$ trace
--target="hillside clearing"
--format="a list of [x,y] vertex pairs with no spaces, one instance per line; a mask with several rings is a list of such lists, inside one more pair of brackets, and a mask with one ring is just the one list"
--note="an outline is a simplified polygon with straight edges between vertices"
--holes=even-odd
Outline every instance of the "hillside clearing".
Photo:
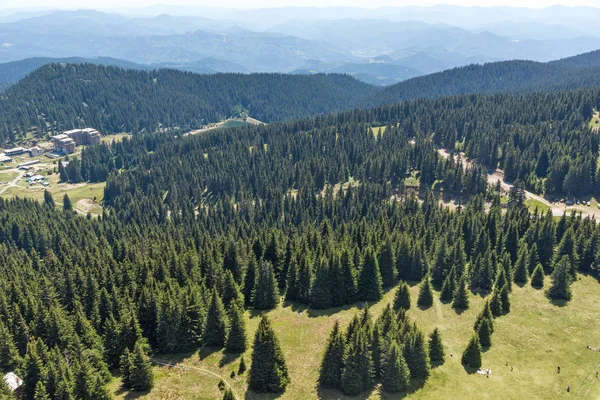
[[[437,296],[433,307],[423,311],[413,306],[409,312],[410,317],[428,334],[437,326],[440,330],[446,351],[446,363],[432,370],[431,378],[424,387],[413,392],[407,397],[418,399],[453,399],[459,392],[462,399],[518,399],[533,395],[536,399],[552,399],[573,396],[577,398],[598,398],[600,394],[600,378],[595,378],[595,372],[600,370],[600,352],[588,351],[587,346],[600,347],[600,321],[594,316],[600,289],[596,280],[585,275],[573,284],[574,298],[567,306],[553,305],[544,295],[543,290],[536,290],[527,285],[521,288],[515,285],[511,297],[511,313],[496,320],[492,348],[483,354],[483,368],[493,370],[490,378],[477,374],[468,374],[460,363],[460,356],[473,332],[473,324],[485,301],[481,296],[472,294],[470,298],[471,308],[459,315],[447,304],[440,303]],[[259,400],[278,398],[285,399],[350,399],[337,392],[317,389],[316,384],[319,366],[327,337],[336,319],[345,327],[360,307],[354,306],[322,311],[316,311],[289,303],[268,313],[282,345],[292,380],[288,390],[280,397],[252,394],[245,398]],[[171,356],[156,356],[161,359],[167,359],[185,368],[180,369],[155,366],[156,386],[152,392],[139,396],[145,399],[193,399],[216,398],[218,378],[212,379],[197,373],[190,367],[207,369],[221,376],[230,383],[239,394],[243,394],[246,375],[230,379],[230,373],[238,368],[240,358],[204,350],[199,353]],[[361,399],[401,399],[406,395],[388,395],[375,388],[372,393],[354,397]],[[247,328],[251,339],[258,323],[260,314],[246,312]],[[370,307],[375,318],[396,293],[393,289],[386,294],[384,300]],[[109,387],[122,399],[118,378]],[[413,303],[417,296],[418,285],[411,288]],[[251,350],[243,354],[248,365],[251,355]],[[561,365],[561,374],[556,373],[557,365]],[[571,385],[571,394],[566,393],[567,385]]]

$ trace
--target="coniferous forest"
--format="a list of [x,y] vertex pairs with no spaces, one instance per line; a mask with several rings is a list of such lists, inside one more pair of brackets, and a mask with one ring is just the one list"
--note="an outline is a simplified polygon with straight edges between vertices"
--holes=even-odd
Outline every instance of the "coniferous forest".
[[[268,99],[257,89],[262,77],[224,76],[201,78],[175,71],[135,72],[103,67],[52,66],[43,69],[22,83],[34,91],[38,79],[48,79],[59,88],[73,72],[82,80],[99,79],[80,91],[66,92],[60,107],[47,108],[61,127],[74,121],[88,96],[96,96],[87,109],[122,100],[122,115],[104,113],[85,121],[103,129],[139,132],[125,141],[87,148],[61,172],[67,182],[106,182],[102,216],[79,216],[69,207],[57,208],[49,192],[42,203],[24,199],[0,200],[0,370],[17,371],[24,381],[22,396],[26,399],[110,399],[106,385],[117,370],[126,389],[148,391],[155,385],[150,356],[212,348],[236,355],[252,348],[247,374],[249,390],[258,393],[283,393],[297,379],[289,372],[276,327],[264,314],[254,335],[248,333],[244,312],[262,313],[291,303],[318,310],[357,304],[362,308],[347,327],[336,323],[323,346],[317,385],[349,396],[367,392],[378,385],[391,394],[426,385],[432,370],[448,360],[441,331],[426,332],[406,314],[412,308],[429,309],[439,299],[460,313],[470,308],[469,293],[478,293],[486,298],[463,354],[455,355],[470,373],[481,368],[485,350],[494,346],[494,322],[511,312],[511,295],[515,285],[543,286],[549,302],[573,299],[572,283],[600,262],[600,229],[594,220],[575,214],[554,218],[551,213],[532,212],[523,204],[523,188],[540,193],[578,195],[599,193],[598,139],[587,124],[600,103],[598,88],[551,93],[468,95],[411,101],[312,117],[308,116],[348,108],[333,99],[366,89],[355,81],[331,97],[313,98],[308,88],[351,78],[326,76],[294,78],[301,90],[286,86],[295,96]],[[182,128],[156,132],[159,126],[191,126],[226,116],[233,96],[217,84],[228,79],[237,80],[236,89],[247,94],[252,115],[275,123],[208,132],[197,136],[182,136]],[[2,100],[2,109],[12,117],[3,121],[5,139],[16,129],[32,123],[40,109],[22,107],[25,97],[13,98],[13,86]],[[518,181],[505,209],[499,188],[487,185],[486,170],[501,167],[508,181]],[[126,74],[130,84],[106,99],[96,90],[112,74]],[[172,103],[160,102],[172,120],[168,121],[145,104],[158,92]],[[393,290],[395,299],[375,318],[368,309]],[[475,163],[439,155],[439,147],[454,153],[462,152]],[[207,110],[193,121],[185,110],[174,111],[187,101],[190,109]],[[198,97],[193,85],[206,85],[218,97]],[[165,93],[161,85],[176,75],[186,80]],[[439,204],[441,196],[457,200],[456,211]],[[405,184],[408,177],[418,179],[419,188]],[[297,105],[309,100],[317,102],[307,109]],[[410,296],[409,286],[418,286],[418,296]],[[156,92],[136,94],[155,84]],[[374,127],[385,126],[385,131],[375,136]],[[287,78],[268,79],[275,86]]]

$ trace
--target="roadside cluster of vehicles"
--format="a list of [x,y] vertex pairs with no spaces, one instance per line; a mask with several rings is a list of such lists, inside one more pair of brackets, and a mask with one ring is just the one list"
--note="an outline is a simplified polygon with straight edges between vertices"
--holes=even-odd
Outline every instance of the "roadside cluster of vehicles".
[[[566,206],[580,205],[587,206],[591,206],[591,202],[590,201],[580,200],[574,200],[566,199],[568,200],[562,199],[559,201],[566,204]],[[599,210],[600,208],[600,204],[599,202],[597,206]]]

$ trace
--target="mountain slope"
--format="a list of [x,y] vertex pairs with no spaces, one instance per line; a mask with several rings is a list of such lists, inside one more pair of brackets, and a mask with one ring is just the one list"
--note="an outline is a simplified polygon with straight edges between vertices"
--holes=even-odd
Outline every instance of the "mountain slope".
[[347,75],[322,74],[309,76],[274,74],[224,74],[202,75],[172,70],[140,71],[93,65],[53,64],[40,68],[7,90],[0,100],[0,114],[4,123],[0,126],[0,135],[9,140],[19,136],[24,132],[34,130],[38,135],[82,125],[89,125],[106,132],[122,132],[154,131],[162,127],[197,128],[208,122],[214,122],[245,110],[253,117],[266,122],[298,118],[352,108],[359,98],[373,94],[378,90]]
[[499,93],[523,93],[535,91],[552,91],[574,89],[583,87],[600,85],[600,52],[593,52],[586,55],[578,56],[556,62],[544,63],[517,60],[466,66],[411,79],[388,87],[369,100],[366,104],[371,105],[390,103],[409,99],[424,98],[435,98],[443,96],[472,93],[484,94]]

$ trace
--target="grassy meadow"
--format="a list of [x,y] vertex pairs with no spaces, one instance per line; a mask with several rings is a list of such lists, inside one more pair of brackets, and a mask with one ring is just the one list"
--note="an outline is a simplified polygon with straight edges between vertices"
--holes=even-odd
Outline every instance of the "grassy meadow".
[[[421,388],[413,388],[412,392],[393,395],[383,393],[377,388],[353,399],[400,399],[404,398],[425,399],[513,399],[600,398],[600,379],[594,376],[600,369],[600,352],[588,351],[587,346],[600,347],[600,321],[595,313],[600,292],[600,284],[593,277],[583,277],[573,284],[574,299],[566,305],[551,303],[544,295],[544,291],[534,289],[527,285],[523,287],[514,286],[511,298],[511,313],[496,320],[492,347],[483,354],[483,367],[493,370],[490,377],[467,373],[460,362],[461,355],[473,332],[473,324],[485,301],[480,295],[471,295],[470,308],[459,315],[448,304],[442,304],[436,299],[434,306],[426,310],[413,307],[408,313],[427,335],[436,327],[440,329],[446,352],[446,362],[433,370],[429,381]],[[205,349],[194,354],[174,355],[156,355],[155,358],[177,364],[173,367],[155,366],[156,385],[151,393],[129,394],[120,390],[120,381],[116,378],[109,388],[117,398],[170,399],[218,399],[221,395],[217,386],[219,379],[215,376],[209,378],[208,373],[216,374],[230,384],[240,399],[261,400],[278,398],[285,399],[349,399],[337,392],[321,390],[316,385],[319,366],[327,338],[335,320],[346,326],[356,312],[360,311],[360,305],[321,311],[315,311],[289,304],[285,304],[268,313],[283,348],[292,381],[286,392],[280,396],[245,393],[245,375],[230,378],[230,374],[238,368],[240,358]],[[371,306],[372,316],[377,317],[388,302],[392,301],[395,290],[387,293],[382,301]],[[259,322],[260,314],[247,312],[247,329],[251,339]],[[417,297],[418,286],[411,288],[413,304]],[[244,356],[249,368],[251,355],[250,349]],[[557,365],[561,365],[561,374],[557,373]],[[565,390],[571,385],[570,394]]]

